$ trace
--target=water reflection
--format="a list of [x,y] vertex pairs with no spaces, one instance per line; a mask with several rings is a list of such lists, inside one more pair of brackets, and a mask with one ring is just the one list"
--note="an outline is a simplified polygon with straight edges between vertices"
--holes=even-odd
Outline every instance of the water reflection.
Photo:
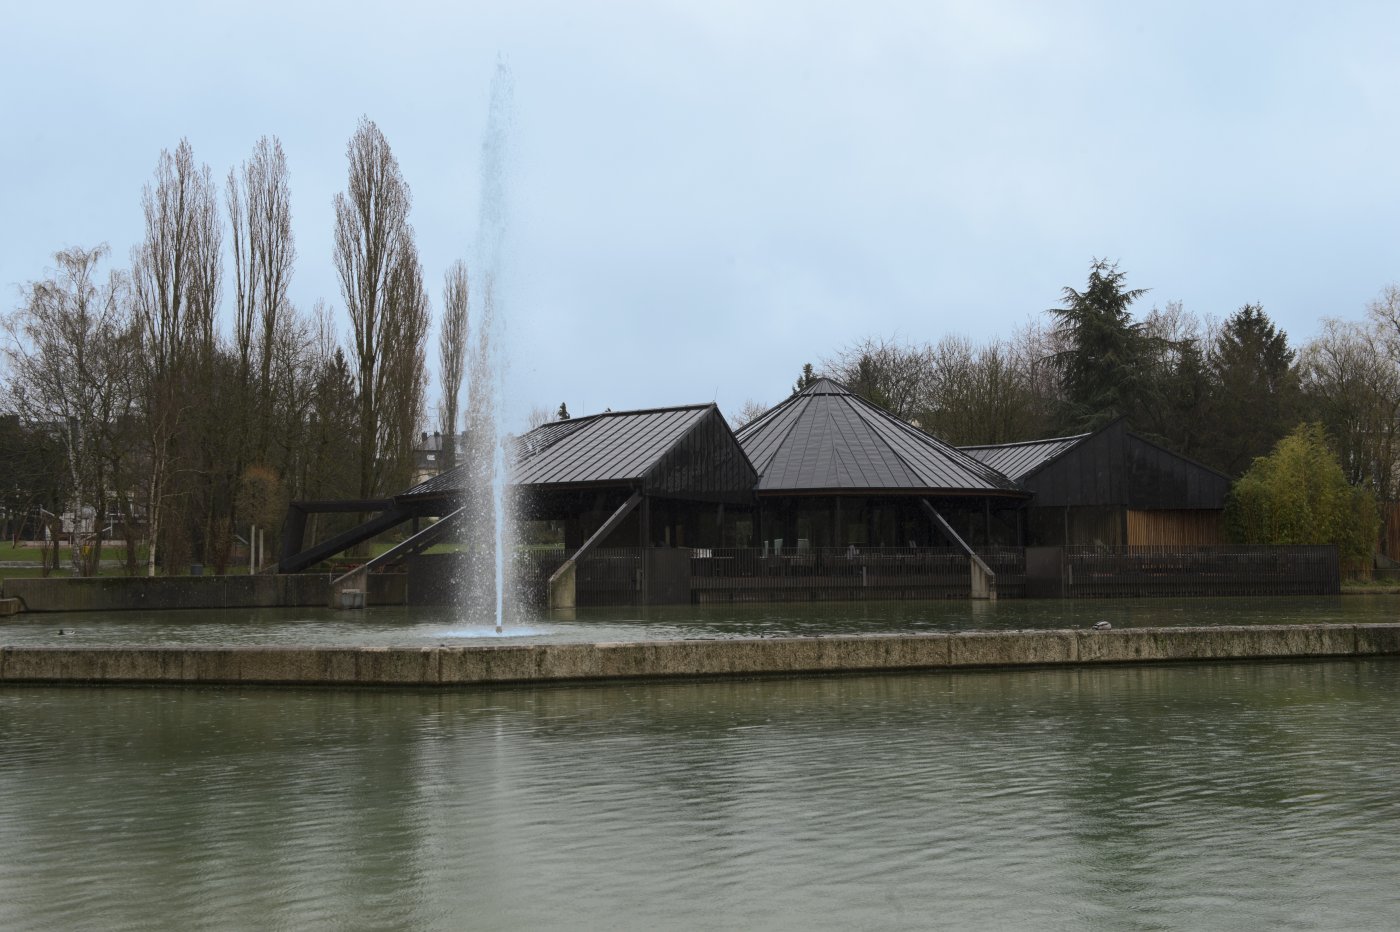
[[1400,734],[1385,726],[1400,714],[1400,662],[1177,666],[472,692],[0,689],[0,927],[729,928],[1391,928],[1400,906],[1392,869],[1400,849],[1400,799],[1394,791]]

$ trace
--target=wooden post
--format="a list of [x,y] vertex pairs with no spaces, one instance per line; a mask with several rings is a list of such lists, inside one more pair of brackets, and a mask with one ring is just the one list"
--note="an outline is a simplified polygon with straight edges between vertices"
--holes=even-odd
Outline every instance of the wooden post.
[[651,520],[650,497],[641,492],[641,512],[640,529],[641,543],[640,566],[640,604],[644,606],[648,605],[649,575],[649,568],[651,544],[650,524]]

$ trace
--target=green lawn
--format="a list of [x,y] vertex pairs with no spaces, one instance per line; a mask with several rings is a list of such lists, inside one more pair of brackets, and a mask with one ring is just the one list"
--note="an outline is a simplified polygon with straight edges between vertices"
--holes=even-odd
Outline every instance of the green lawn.
[[[42,558],[44,550],[37,546],[23,546],[15,547],[11,541],[0,542],[0,562],[32,562],[38,564]],[[126,552],[125,545],[103,541],[102,556],[103,560],[124,559]],[[61,543],[59,549],[65,560],[71,550],[66,543]],[[144,554],[144,547],[137,552]]]

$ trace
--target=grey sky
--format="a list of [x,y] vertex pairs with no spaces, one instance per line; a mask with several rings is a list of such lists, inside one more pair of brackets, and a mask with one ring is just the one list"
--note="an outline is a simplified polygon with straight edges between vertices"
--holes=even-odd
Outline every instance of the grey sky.
[[414,193],[413,219],[436,311],[443,272],[455,257],[475,258],[479,160],[491,75],[499,55],[515,73],[515,132],[505,308],[517,407],[569,405],[575,413],[716,399],[728,413],[749,397],[772,404],[784,397],[801,366],[867,334],[931,340],[951,331],[978,339],[1007,334],[1084,279],[1091,256],[1115,257],[1152,305],[1180,298],[1189,311],[1220,316],[1258,300],[1298,344],[1315,334],[1320,316],[1357,317],[1383,286],[1397,279],[1399,8],[1391,4],[855,3],[251,3],[201,10],[196,3],[8,4],[0,23],[0,283],[13,306],[21,284],[42,274],[57,248],[107,241],[123,264],[141,234],[140,195],[161,151],[186,136],[220,179],[266,133],[281,137],[291,166],[298,261],[291,294],[306,309],[320,296],[342,308],[331,260],[332,196],[345,185],[344,144],[363,113],[385,130]]

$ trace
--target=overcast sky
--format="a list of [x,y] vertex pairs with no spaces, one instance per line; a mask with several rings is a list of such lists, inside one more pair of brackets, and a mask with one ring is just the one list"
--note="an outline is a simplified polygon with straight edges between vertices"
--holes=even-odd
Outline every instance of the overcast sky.
[[1399,279],[1400,4],[925,2],[448,3],[380,2],[199,4],[178,2],[6,4],[0,37],[0,282],[7,310],[61,247],[107,242],[123,265],[142,234],[140,196],[161,152],[186,137],[219,179],[248,156],[260,134],[280,136],[290,162],[297,261],[291,296],[304,309],[323,297],[345,315],[331,258],[332,196],[345,186],[345,144],[362,114],[376,121],[389,139],[414,196],[412,215],[436,313],[444,270],[455,257],[475,258],[481,147],[493,68],[503,60],[514,75],[514,127],[504,301],[516,412],[566,401],[573,413],[715,400],[729,413],[749,398],[772,404],[784,398],[800,368],[866,335],[933,341],[945,333],[1002,337],[1058,300],[1063,285],[1082,285],[1092,256],[1118,259],[1131,286],[1151,288],[1142,309],[1180,299],[1191,312],[1221,316],[1255,300],[1301,345],[1327,316],[1358,318],[1382,287]]

